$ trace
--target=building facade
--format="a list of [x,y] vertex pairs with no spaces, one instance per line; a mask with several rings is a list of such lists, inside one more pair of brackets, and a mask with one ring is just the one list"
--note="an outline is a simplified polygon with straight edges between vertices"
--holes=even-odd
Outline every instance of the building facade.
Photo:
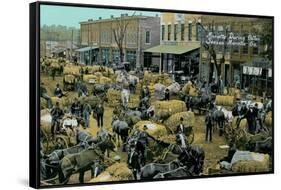
[[185,75],[191,75],[195,76],[198,72],[199,64],[199,50],[200,46],[199,31],[198,23],[202,22],[201,21],[201,15],[182,14],[174,13],[161,13],[161,28],[160,32],[161,44],[146,50],[147,54],[158,54],[161,58],[161,62],[159,66],[160,72],[166,72],[170,73],[181,72],[185,73]]
[[[214,60],[204,46],[213,47],[216,55],[216,60],[220,70],[219,74],[223,80],[225,85],[232,86],[238,82],[241,88],[247,88],[253,86],[271,86],[269,83],[273,82],[268,73],[267,68],[271,65],[271,61],[263,59],[266,46],[263,41],[263,36],[267,35],[266,32],[270,35],[270,31],[266,28],[272,24],[270,20],[254,18],[234,17],[203,15],[201,18],[201,26],[202,35],[200,63],[200,78],[206,80],[212,77],[215,78],[215,76],[210,76],[210,63],[214,63]],[[262,67],[265,70],[254,77],[248,77],[246,72],[242,73],[246,66]],[[262,64],[260,60],[264,60]]]
[[82,48],[78,50],[80,57],[78,61],[85,64],[100,64],[109,65],[113,63],[118,64],[120,61],[120,49],[117,45],[121,43],[118,40],[121,35],[125,35],[122,39],[123,59],[124,62],[129,62],[132,67],[142,67],[144,62],[143,51],[148,48],[160,44],[160,18],[156,15],[155,17],[138,15],[130,16],[123,14],[119,17],[113,17],[106,19],[99,18],[98,20],[90,20],[80,23],[81,37],[81,42]]

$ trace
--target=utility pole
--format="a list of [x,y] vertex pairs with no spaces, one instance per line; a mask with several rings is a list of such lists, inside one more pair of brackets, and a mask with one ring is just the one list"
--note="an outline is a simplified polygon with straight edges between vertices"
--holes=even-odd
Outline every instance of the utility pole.
[[70,56],[69,60],[72,60],[72,56],[73,48],[73,28],[72,30],[71,43],[71,49]]

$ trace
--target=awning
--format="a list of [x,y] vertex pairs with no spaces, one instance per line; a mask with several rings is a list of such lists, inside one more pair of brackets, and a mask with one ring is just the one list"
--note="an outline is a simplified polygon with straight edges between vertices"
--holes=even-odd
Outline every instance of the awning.
[[81,48],[74,51],[82,52],[91,50],[99,48],[96,46],[89,46],[87,47]]
[[151,48],[144,50],[144,52],[158,53],[175,54],[181,54],[192,51],[201,47],[200,46],[199,44],[177,45],[170,45],[160,44],[162,45],[155,46]]

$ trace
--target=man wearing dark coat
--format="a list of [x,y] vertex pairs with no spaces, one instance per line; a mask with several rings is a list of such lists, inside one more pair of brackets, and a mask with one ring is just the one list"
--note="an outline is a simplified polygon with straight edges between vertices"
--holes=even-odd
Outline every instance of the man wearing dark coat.
[[150,98],[150,92],[148,87],[146,86],[142,89],[141,94],[141,99],[144,99],[142,98],[146,97]]
[[51,132],[53,136],[57,131],[59,131],[59,126],[60,120],[63,116],[64,115],[63,111],[59,106],[59,102],[56,102],[55,106],[51,109],[51,118],[52,116],[51,123]]
[[95,112],[97,120],[97,123],[98,127],[103,127],[103,119],[104,109],[103,105],[99,103],[96,107],[94,112]]
[[168,88],[166,88],[164,93],[165,97],[164,95],[164,100],[170,100],[170,92]]
[[71,106],[70,111],[71,109],[71,114],[72,114],[79,118],[81,117],[82,109],[80,102],[81,101],[76,100],[78,99],[76,97],[75,99]]
[[92,111],[91,107],[88,103],[84,103],[83,105],[83,109],[82,114],[85,124],[85,128],[89,128],[90,126],[90,119],[91,111]]
[[205,141],[207,142],[209,139],[209,142],[212,142],[212,137],[213,123],[211,115],[211,112],[208,112],[205,120],[206,126],[206,130]]
[[180,133],[184,133],[184,128],[185,128],[183,123],[183,119],[181,116],[180,121],[180,123],[177,127],[177,128],[176,132],[178,133],[182,132]]
[[62,90],[59,86],[59,84],[57,84],[55,90],[54,91],[54,95],[57,97],[61,98],[61,97],[65,96],[65,95]]
[[142,146],[139,146],[138,148],[140,152],[141,158],[141,163],[144,167],[146,160],[146,155],[147,157],[146,149],[148,145],[148,139],[150,136],[147,132],[146,130],[149,128],[145,125],[143,127],[143,131],[140,132],[138,137],[138,141],[140,142]]

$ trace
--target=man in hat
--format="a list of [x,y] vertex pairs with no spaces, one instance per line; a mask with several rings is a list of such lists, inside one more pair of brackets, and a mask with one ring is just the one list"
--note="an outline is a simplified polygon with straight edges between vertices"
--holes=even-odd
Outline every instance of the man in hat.
[[212,142],[212,137],[213,123],[211,115],[211,113],[209,110],[208,112],[205,119],[206,127],[206,131],[205,140],[207,143],[209,139],[209,142]]
[[[95,113],[96,114],[97,122],[98,127],[103,127],[103,122],[104,108],[102,104],[100,102],[96,107],[94,112],[93,111],[93,115]],[[94,115],[93,116],[94,118]]]
[[168,88],[166,88],[164,94],[164,100],[170,100],[170,92]]
[[184,120],[182,116],[180,119],[180,123],[177,127],[177,128],[176,132],[178,133],[182,132],[180,133],[184,133],[184,127],[185,129],[183,122]]
[[85,128],[89,128],[90,126],[89,127],[90,123],[90,116],[92,111],[91,107],[89,103],[85,102],[83,105],[83,108],[82,115],[85,122]]
[[146,148],[148,144],[148,139],[150,136],[147,131],[148,128],[147,125],[144,125],[143,127],[143,131],[140,131],[138,138],[138,140],[141,144],[143,146],[139,146],[139,150],[141,154],[141,163],[143,167],[145,165],[147,153],[146,152]]
[[238,117],[236,122],[237,128],[239,128],[241,120],[244,119],[248,111],[248,110],[247,106],[245,102],[243,102],[241,107],[242,108],[238,109]]
[[81,117],[81,113],[82,109],[81,107],[80,100],[79,102],[77,98],[75,98],[74,101],[71,106],[70,111],[71,109],[71,114],[72,114],[77,117],[80,118]]
[[55,96],[60,98],[66,95],[62,90],[59,85],[60,84],[57,84],[55,90],[54,89],[54,94]]
[[62,109],[60,108],[59,103],[60,102],[56,102],[55,106],[52,108],[50,114],[51,112],[51,132],[54,137],[54,134],[60,130],[59,127],[60,121],[62,118],[64,114]]

